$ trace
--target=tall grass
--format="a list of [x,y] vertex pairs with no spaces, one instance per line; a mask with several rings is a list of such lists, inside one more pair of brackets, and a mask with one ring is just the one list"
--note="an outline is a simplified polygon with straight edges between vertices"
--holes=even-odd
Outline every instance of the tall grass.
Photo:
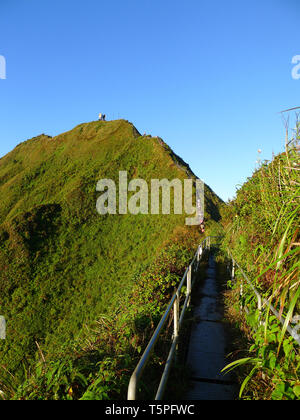
[[[300,282],[299,275],[300,237],[299,233],[300,209],[300,187],[299,134],[300,126],[297,118],[296,128],[289,141],[287,129],[285,151],[278,156],[274,156],[271,162],[264,161],[237,193],[236,198],[223,209],[223,221],[226,231],[224,246],[232,249],[235,257],[241,264],[263,296],[286,320],[282,327],[277,320],[267,309],[263,325],[256,324],[257,331],[253,336],[255,344],[250,348],[251,357],[244,358],[230,367],[245,363],[254,364],[242,387],[243,392],[251,379],[261,377],[266,389],[258,394],[252,391],[256,398],[291,399],[299,398],[300,394],[298,345],[286,333],[287,325],[297,320],[300,313]],[[253,306],[253,311],[248,318],[249,322],[258,319]],[[250,295],[247,299],[251,303]]]

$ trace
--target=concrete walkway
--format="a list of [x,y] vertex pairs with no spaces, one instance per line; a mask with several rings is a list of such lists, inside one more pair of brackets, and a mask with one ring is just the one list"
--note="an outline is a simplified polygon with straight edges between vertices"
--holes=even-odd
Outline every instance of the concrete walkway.
[[227,341],[225,325],[222,323],[223,315],[223,308],[221,300],[221,291],[216,278],[216,263],[213,255],[211,253],[209,260],[205,281],[200,284],[198,288],[194,293],[193,303],[194,309],[194,322],[192,327],[187,358],[187,364],[190,374],[189,388],[185,397],[188,400],[233,400],[236,392],[236,387],[230,374],[225,375],[220,372],[228,363],[226,360],[226,353]]

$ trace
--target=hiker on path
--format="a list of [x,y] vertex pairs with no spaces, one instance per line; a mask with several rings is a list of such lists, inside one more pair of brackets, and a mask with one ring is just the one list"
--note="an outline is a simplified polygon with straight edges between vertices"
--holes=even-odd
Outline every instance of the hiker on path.
[[203,233],[205,232],[205,226],[204,219],[200,224],[200,232]]

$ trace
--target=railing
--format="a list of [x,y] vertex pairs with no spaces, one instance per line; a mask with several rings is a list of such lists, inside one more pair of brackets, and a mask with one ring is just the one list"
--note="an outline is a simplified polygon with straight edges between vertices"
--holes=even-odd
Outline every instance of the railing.
[[[280,322],[284,326],[286,321],[284,317],[279,314],[270,302],[270,301],[262,297],[253,285],[251,281],[245,273],[239,264],[237,263],[229,249],[227,249],[232,264],[229,268],[231,275],[232,282],[235,278],[235,272],[237,267],[239,269],[242,276],[246,282],[250,287],[257,300],[257,308],[259,312],[259,319],[261,319],[261,314],[264,308],[269,308],[270,310]],[[296,342],[300,345],[300,334],[298,334],[298,330],[300,330],[300,323],[293,328],[288,324],[286,329]],[[240,288],[240,297],[242,298],[244,293],[243,286],[243,281],[241,281]],[[299,316],[297,316],[290,321],[293,323],[297,324],[300,320]],[[249,313],[247,306],[244,306],[240,309],[244,309],[246,313]]]
[[[186,270],[184,275],[166,310],[159,323],[149,343],[132,375],[129,383],[128,392],[128,400],[136,400],[137,396],[137,387],[146,366],[151,356],[153,350],[164,328],[171,313],[173,313],[173,325],[174,331],[170,350],[156,395],[154,400],[161,400],[163,396],[178,344],[179,334],[183,321],[186,309],[190,306],[192,289],[195,281],[192,275],[198,271],[200,261],[206,250],[210,250],[212,241],[217,236],[209,236],[204,239],[199,246],[191,263]],[[257,300],[257,307],[260,315],[264,307],[268,307],[270,310],[283,325],[285,325],[285,318],[280,315],[269,301],[261,296],[241,267],[236,261],[229,249],[227,249],[232,265],[229,269],[231,274],[231,280],[234,281],[236,269],[239,269],[242,276],[251,289]],[[289,324],[286,329],[298,344],[300,344],[300,335],[297,333],[300,328],[300,323],[296,327],[292,328]],[[186,283],[186,297],[180,314],[180,301],[182,288]],[[240,296],[243,297],[243,281],[241,281],[240,288]],[[296,322],[300,321],[297,316],[294,320]],[[245,306],[243,308],[247,313],[247,307]]]
[[[207,237],[200,244],[190,265],[186,270],[184,275],[177,290],[174,294],[167,308],[150,341],[130,379],[128,390],[128,400],[136,400],[137,396],[137,386],[144,370],[150,358],[151,354],[166,323],[173,309],[173,318],[174,329],[170,351],[166,362],[164,371],[154,400],[160,400],[162,399],[167,382],[170,370],[177,348],[180,329],[184,318],[185,311],[190,304],[192,289],[194,283],[193,274],[197,272],[200,261],[205,251],[211,247],[211,239],[215,237]],[[185,282],[186,284],[186,296],[180,315],[180,294]]]

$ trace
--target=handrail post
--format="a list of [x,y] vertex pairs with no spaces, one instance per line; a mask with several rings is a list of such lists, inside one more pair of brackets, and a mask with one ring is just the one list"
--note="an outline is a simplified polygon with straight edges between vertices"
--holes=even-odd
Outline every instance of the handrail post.
[[180,299],[178,291],[176,293],[176,298],[174,302],[174,339],[178,337],[179,333],[179,301]]
[[261,317],[262,305],[262,299],[260,295],[258,293],[257,295],[258,303],[259,319],[258,317],[259,321],[259,325],[262,325]]
[[243,310],[243,280],[241,280],[240,287],[240,312],[244,311]]
[[[179,330],[180,308],[180,296],[178,290],[176,293],[176,298],[174,302],[174,334],[173,341],[174,343],[178,341],[179,334]],[[175,360],[177,360],[177,357],[178,345],[176,345],[175,350]]]
[[196,271],[198,271],[201,258],[202,258],[203,249],[202,245],[199,245],[197,252],[197,264]]
[[191,306],[190,305],[191,296],[192,284],[192,268],[190,264],[189,269],[187,275],[187,295],[189,296],[188,301],[187,307]]
[[233,281],[235,278],[235,262],[236,261],[232,260],[232,265],[231,280]]
[[202,246],[200,245],[198,250],[197,259],[198,264],[202,256],[203,250]]

